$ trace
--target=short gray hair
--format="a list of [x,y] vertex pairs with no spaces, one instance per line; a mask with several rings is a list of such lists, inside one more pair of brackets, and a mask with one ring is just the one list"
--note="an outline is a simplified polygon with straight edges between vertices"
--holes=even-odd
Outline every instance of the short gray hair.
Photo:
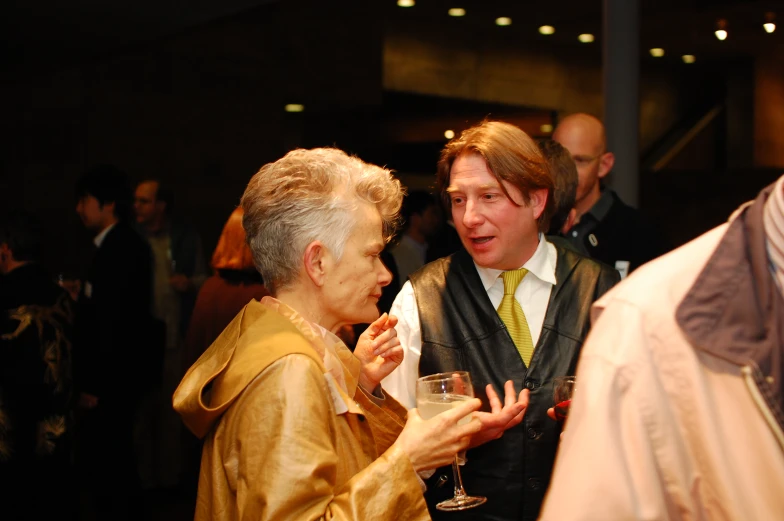
[[336,148],[318,148],[313,150],[298,149],[291,151],[282,158],[261,168],[251,179],[241,199],[241,205],[244,211],[243,223],[255,265],[272,293],[292,284],[298,275],[305,247],[315,240],[320,240],[340,260],[344,246],[356,223],[353,212],[361,200],[375,205],[382,219],[384,240],[388,242],[399,224],[399,212],[403,195],[401,184],[387,169],[366,163]]

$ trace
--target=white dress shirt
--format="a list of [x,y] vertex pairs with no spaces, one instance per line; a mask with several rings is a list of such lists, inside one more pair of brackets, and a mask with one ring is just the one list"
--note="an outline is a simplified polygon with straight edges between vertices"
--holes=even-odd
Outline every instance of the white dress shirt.
[[[404,353],[404,359],[400,366],[381,382],[384,390],[409,409],[416,407],[416,381],[419,376],[418,368],[422,345],[418,307],[411,282],[407,281],[393,303],[390,314],[397,316],[399,321],[396,328]],[[555,273],[557,254],[555,247],[539,234],[539,246],[529,260],[522,266],[529,271],[517,288],[515,298],[524,311],[535,347],[540,336],[552,289],[556,282]],[[480,267],[474,264],[493,307],[497,309],[503,297],[504,290],[501,270]]]
[[105,238],[111,230],[115,227],[116,223],[113,223],[102,230],[93,240],[94,243],[97,248],[100,248]]

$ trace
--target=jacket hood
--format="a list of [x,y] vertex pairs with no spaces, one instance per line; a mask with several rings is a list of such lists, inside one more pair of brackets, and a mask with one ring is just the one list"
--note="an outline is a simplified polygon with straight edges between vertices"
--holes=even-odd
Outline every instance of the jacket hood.
[[192,367],[188,371],[173,395],[173,407],[181,416],[187,427],[199,438],[205,437],[213,425],[234,402],[251,382],[268,366],[283,356],[291,354],[303,354],[309,356],[324,370],[322,359],[294,324],[272,308],[254,300],[245,306]]

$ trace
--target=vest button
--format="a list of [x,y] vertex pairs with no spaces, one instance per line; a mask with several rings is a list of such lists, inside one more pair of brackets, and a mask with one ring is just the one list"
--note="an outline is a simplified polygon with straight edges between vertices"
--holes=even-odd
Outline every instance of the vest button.
[[532,428],[528,428],[527,431],[527,435],[529,439],[533,439],[537,438],[539,434],[536,430]]
[[532,390],[535,388],[535,384],[533,381],[529,380],[528,379],[525,383],[525,387],[530,390]]
[[527,487],[533,490],[538,490],[540,487],[540,480],[537,478],[529,478],[527,481]]

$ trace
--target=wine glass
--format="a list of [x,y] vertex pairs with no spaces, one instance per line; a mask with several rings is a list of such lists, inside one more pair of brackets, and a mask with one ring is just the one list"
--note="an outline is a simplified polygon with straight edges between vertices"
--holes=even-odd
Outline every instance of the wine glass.
[[554,379],[554,403],[555,401],[554,412],[557,420],[562,424],[563,424],[568,416],[571,401],[575,387],[575,376],[561,376]]
[[[454,371],[446,373],[440,373],[424,377],[418,378],[416,391],[417,405],[420,416],[426,420],[449,410],[474,397],[473,387],[468,372],[464,371]],[[464,489],[458,463],[457,455],[452,464],[455,484],[453,498],[437,504],[436,508],[443,511],[460,511],[478,506],[486,502],[487,498],[478,496],[468,496]],[[471,417],[470,413],[460,420],[458,424],[470,423]]]

